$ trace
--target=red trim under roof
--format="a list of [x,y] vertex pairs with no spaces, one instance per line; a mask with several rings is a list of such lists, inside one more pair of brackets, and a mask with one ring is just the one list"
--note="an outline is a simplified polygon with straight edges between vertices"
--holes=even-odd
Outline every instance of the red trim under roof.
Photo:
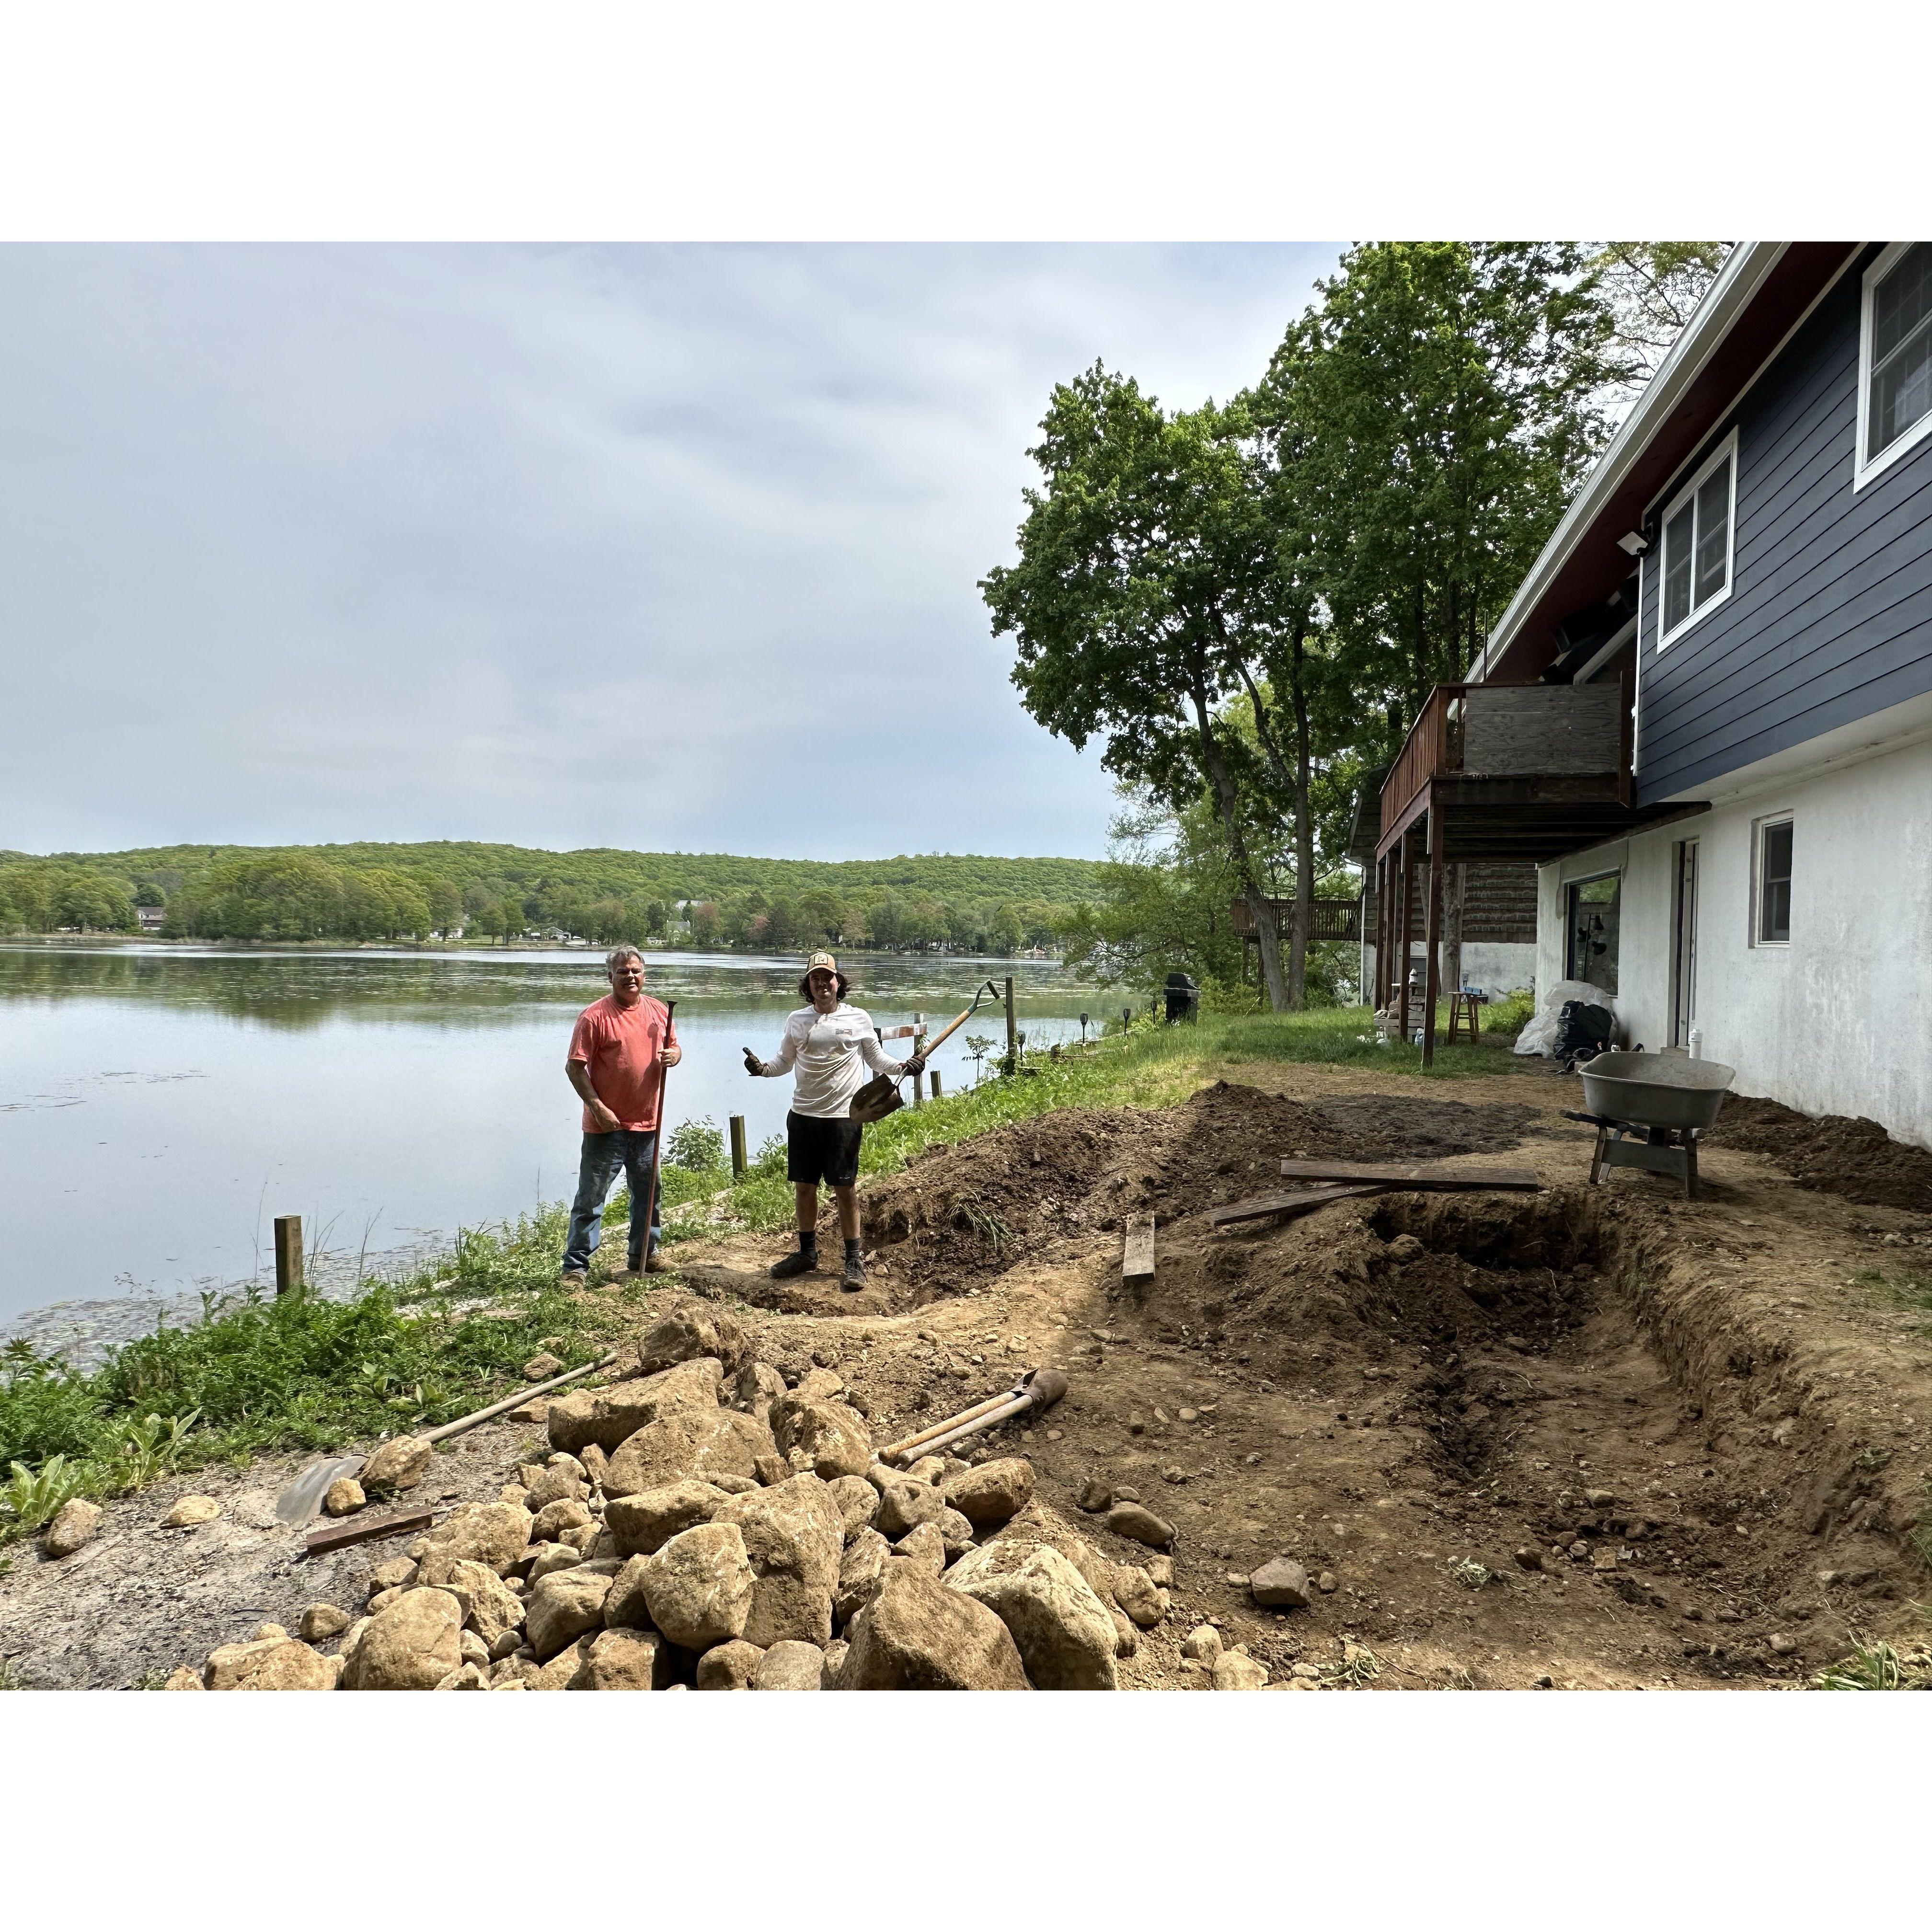
[[1609,598],[1628,577],[1634,562],[1616,540],[1637,526],[1646,506],[1721,421],[1726,410],[1860,243],[1821,242],[1791,243],[1725,337],[1717,344],[1675,410],[1659,427],[1592,524],[1576,538],[1568,555],[1487,674],[1487,682],[1516,683],[1534,681],[1558,653],[1552,627],[1566,615]]

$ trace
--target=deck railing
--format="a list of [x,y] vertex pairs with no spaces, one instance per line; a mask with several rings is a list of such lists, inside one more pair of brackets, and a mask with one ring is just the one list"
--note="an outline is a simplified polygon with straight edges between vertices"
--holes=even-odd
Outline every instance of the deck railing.
[[1433,776],[1461,769],[1461,703],[1469,687],[1462,684],[1437,686],[1421,710],[1384,782],[1381,801],[1382,836],[1386,838],[1400,822],[1404,812]]
[[[1316,898],[1312,903],[1310,942],[1354,942],[1360,938],[1360,904],[1358,900]],[[1232,928],[1237,936],[1247,940],[1257,936],[1252,916],[1245,898],[1235,898],[1231,905]],[[1291,898],[1270,898],[1284,943],[1289,934],[1294,904]]]

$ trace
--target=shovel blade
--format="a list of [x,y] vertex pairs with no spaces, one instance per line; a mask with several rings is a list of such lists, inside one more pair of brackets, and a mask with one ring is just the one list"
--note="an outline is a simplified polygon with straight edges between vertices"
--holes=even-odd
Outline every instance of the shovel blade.
[[896,1082],[888,1075],[880,1074],[871,1079],[855,1094],[848,1108],[848,1118],[868,1124],[883,1119],[903,1106]]

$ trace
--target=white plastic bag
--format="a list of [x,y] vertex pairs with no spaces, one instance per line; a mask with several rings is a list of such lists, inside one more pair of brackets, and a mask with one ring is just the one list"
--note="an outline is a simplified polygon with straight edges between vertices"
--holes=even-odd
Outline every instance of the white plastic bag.
[[1522,1028],[1512,1050],[1517,1054],[1547,1055],[1552,1048],[1562,1008],[1568,1001],[1576,1000],[1614,1010],[1611,998],[1600,988],[1588,982],[1565,980],[1557,982],[1542,999],[1534,1016]]

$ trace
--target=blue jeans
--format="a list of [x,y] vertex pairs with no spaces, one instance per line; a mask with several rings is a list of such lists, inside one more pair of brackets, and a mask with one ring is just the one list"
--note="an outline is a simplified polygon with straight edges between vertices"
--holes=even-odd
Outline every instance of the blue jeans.
[[[644,1256],[643,1222],[652,1188],[652,1165],[656,1132],[621,1130],[583,1135],[578,1186],[572,1211],[563,1264],[564,1272],[584,1272],[601,1240],[603,1205],[620,1168],[627,1176],[630,1198],[628,1261],[633,1270],[641,1266]],[[653,1217],[650,1245],[656,1250],[662,1234],[661,1213]]]

